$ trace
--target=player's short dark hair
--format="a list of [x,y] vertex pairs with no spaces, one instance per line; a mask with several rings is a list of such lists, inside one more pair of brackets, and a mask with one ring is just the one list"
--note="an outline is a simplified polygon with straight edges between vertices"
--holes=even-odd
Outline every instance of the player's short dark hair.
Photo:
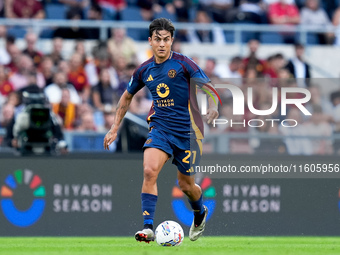
[[171,37],[173,37],[175,29],[174,25],[172,23],[169,19],[163,18],[159,18],[152,21],[149,27],[149,34],[151,38],[153,33],[155,30],[157,34],[158,31],[165,30],[171,33]]

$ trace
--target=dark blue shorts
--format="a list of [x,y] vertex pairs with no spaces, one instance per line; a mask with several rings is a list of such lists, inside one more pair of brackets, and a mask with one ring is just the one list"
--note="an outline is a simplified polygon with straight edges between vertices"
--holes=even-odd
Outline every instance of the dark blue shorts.
[[157,148],[167,153],[169,157],[173,156],[173,160],[172,163],[175,164],[180,172],[185,175],[193,175],[195,172],[195,166],[199,165],[202,154],[202,144],[201,140],[189,138],[184,138],[173,135],[159,130],[154,126],[149,133],[146,141],[142,149],[149,148]]

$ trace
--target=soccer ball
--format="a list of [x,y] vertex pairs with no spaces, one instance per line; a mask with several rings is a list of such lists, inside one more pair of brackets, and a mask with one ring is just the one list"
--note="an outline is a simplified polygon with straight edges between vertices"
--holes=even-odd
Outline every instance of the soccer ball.
[[159,245],[164,246],[179,246],[183,241],[184,237],[184,233],[182,228],[177,222],[169,220],[167,220],[158,225],[158,226],[155,231],[155,235],[156,241]]

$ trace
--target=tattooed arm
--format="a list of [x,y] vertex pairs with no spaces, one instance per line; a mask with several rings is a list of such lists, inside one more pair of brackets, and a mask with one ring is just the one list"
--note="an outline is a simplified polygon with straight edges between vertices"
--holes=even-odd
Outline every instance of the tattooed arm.
[[128,109],[133,97],[133,95],[126,91],[125,91],[121,97],[119,101],[117,106],[115,118],[114,123],[111,128],[106,135],[104,139],[104,149],[110,150],[109,149],[109,145],[117,138],[117,134],[119,126],[125,115]]

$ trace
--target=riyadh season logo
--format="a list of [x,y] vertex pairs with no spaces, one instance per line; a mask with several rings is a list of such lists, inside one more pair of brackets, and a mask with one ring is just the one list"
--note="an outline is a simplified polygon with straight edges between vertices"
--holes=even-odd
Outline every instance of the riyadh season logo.
[[[177,185],[174,186],[172,190],[172,196],[173,198],[172,203],[172,207],[174,212],[176,216],[181,222],[187,226],[191,226],[194,216],[191,208],[186,207],[186,197],[179,187],[177,181]],[[207,220],[209,220],[214,212],[216,205],[216,201],[214,198],[216,195],[216,190],[214,186],[212,186],[212,182],[210,178],[206,177],[202,180],[201,185],[203,196],[203,201],[204,205],[208,208]]]
[[1,187],[1,198],[0,202],[2,211],[7,220],[14,225],[20,227],[29,227],[38,221],[43,213],[45,206],[45,198],[46,192],[45,188],[42,184],[42,180],[39,175],[34,175],[33,171],[26,169],[24,170],[17,170],[12,174],[10,174],[5,178],[4,183]]
[[[293,105],[301,111],[304,115],[308,116],[312,115],[305,107],[303,104],[308,102],[311,98],[311,94],[309,90],[304,88],[290,87],[282,87],[280,93],[280,102],[281,116],[287,115],[287,105]],[[223,119],[219,118],[212,121],[213,126],[220,125],[230,125],[231,128],[234,125],[239,125],[253,127],[262,127],[266,122],[270,122],[273,128],[275,122],[279,122],[284,127],[294,127],[298,125],[297,119],[283,119],[283,120],[271,118],[265,119],[251,119],[247,121],[245,120],[236,122],[231,119]],[[223,89],[228,89],[232,95],[233,101],[232,107],[233,109],[233,115],[245,115],[245,97],[242,90],[238,86],[229,84],[216,84],[214,88]],[[247,105],[250,112],[255,115],[260,116],[271,115],[277,110],[278,104],[278,88],[274,87],[272,89],[272,104],[270,108],[263,110],[255,109],[253,99],[253,87],[247,87]],[[202,89],[206,94],[200,94],[198,100],[200,104],[201,114],[206,116],[207,112],[207,94],[211,97],[217,106],[217,103],[212,94],[207,91]],[[299,94],[304,96],[301,98],[289,98],[289,94]],[[216,95],[222,105],[220,98],[216,91],[209,86]]]

